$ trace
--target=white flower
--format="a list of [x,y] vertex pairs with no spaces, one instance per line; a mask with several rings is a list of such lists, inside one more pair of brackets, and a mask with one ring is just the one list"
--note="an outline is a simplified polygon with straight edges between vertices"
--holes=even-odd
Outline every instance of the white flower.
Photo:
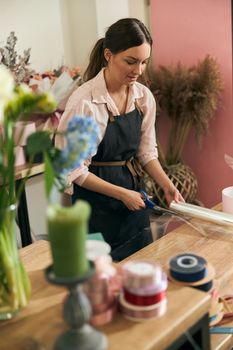
[[2,65],[0,65],[0,124],[2,123],[3,117],[5,104],[6,104],[8,100],[12,98],[14,89],[14,85],[15,85],[13,77],[9,71]]
[[0,101],[1,101],[5,102],[12,97],[13,92],[15,84],[14,81],[13,77],[9,71],[2,65],[0,65]]

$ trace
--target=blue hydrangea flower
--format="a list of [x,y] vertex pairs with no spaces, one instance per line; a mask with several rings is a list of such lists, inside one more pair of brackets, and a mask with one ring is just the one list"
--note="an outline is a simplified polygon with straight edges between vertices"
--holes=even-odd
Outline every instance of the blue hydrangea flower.
[[83,161],[91,156],[96,152],[97,146],[97,142],[99,131],[98,125],[93,118],[89,117],[76,115],[69,121],[67,131],[67,142],[66,147],[59,152],[53,161],[53,165],[55,172],[61,176],[65,175],[71,171],[77,168],[81,165]]

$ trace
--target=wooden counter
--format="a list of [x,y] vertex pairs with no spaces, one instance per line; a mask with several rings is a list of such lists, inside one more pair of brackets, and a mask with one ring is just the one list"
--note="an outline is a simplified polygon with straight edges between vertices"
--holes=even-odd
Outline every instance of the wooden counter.
[[[21,255],[32,282],[32,296],[27,308],[21,311],[18,317],[10,321],[0,322],[0,350],[31,350],[51,350],[56,338],[66,327],[62,319],[62,302],[65,296],[65,289],[48,284],[44,276],[44,270],[51,262],[48,241],[38,241],[21,250]],[[119,314],[112,323],[105,326],[100,329],[107,334],[109,343],[108,350],[160,350],[168,348],[182,335],[202,318],[207,313],[210,303],[210,298],[209,294],[187,287],[179,287],[170,283],[168,290],[168,309],[165,315],[157,319],[139,323],[126,320]],[[221,293],[231,293],[233,285],[233,234],[224,232],[215,226],[204,235],[186,225],[183,225],[125,260],[138,259],[148,259],[159,262],[162,266],[166,265],[172,256],[184,252],[190,252],[202,255],[213,265],[216,271],[216,277],[220,283]],[[232,335],[211,335],[211,350],[230,349],[232,342]]]
[[[12,350],[17,348],[17,350],[44,349],[52,349],[53,342],[61,332],[65,330],[65,325],[61,317],[62,309],[62,301],[66,294],[65,289],[48,284],[44,276],[44,270],[51,262],[51,260],[48,241],[38,241],[33,244],[22,249],[21,255],[32,282],[32,297],[27,308],[21,311],[18,317],[10,321],[0,323],[0,332],[1,336],[0,349]],[[168,292],[168,311],[163,317],[155,320],[142,323],[137,323],[126,320],[120,315],[117,316],[113,323],[101,328],[108,336],[110,350],[162,349],[166,347],[170,344],[189,327],[190,327],[206,313],[209,307],[209,295],[190,288],[182,288],[170,285]]]

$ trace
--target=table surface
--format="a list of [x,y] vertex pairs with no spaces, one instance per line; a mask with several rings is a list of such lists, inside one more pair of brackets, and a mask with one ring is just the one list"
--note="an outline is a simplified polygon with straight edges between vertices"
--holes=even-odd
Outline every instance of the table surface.
[[28,165],[26,162],[26,164],[19,166],[15,167],[15,179],[18,180],[22,179],[26,177],[31,177],[40,174],[44,172],[44,164],[42,163],[36,163],[31,166],[29,170]]
[[[33,244],[22,249],[20,253],[32,283],[32,296],[27,308],[21,311],[18,317],[12,320],[0,323],[0,332],[1,336],[0,349],[48,350],[52,348],[55,339],[66,327],[62,319],[62,305],[66,292],[62,287],[58,287],[48,284],[44,276],[44,270],[51,262],[49,243],[45,241],[38,241]],[[183,333],[207,312],[210,304],[210,298],[209,294],[187,287],[182,287],[169,283],[168,294],[168,309],[165,315],[158,319],[139,323],[126,320],[122,315],[117,315],[112,323],[100,328],[108,337],[110,350],[117,350],[121,348],[125,350],[135,350],[164,349]],[[232,233],[224,230],[220,227],[212,225],[207,229],[205,226],[205,233],[201,233],[187,225],[183,225],[125,260],[148,259],[159,262],[164,268],[172,256],[184,252],[191,252],[204,256],[214,267],[216,271],[216,278],[220,283],[221,293],[230,293],[233,285],[232,277],[233,273],[233,238]],[[211,349],[229,349],[232,341],[232,335],[211,335]]]

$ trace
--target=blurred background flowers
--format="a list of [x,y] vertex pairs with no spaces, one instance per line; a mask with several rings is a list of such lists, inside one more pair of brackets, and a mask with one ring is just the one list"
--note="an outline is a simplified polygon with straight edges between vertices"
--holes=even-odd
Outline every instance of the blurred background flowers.
[[[55,109],[56,103],[50,94],[36,94],[25,84],[19,85],[15,83],[14,76],[7,69],[4,65],[0,65],[0,200],[0,297],[0,319],[4,319],[11,318],[13,314],[26,305],[30,294],[30,284],[29,279],[19,258],[17,248],[14,223],[15,221],[17,204],[23,187],[16,188],[15,173],[15,140],[14,136],[16,123],[24,116],[24,118],[28,117],[35,111],[43,113],[49,113]],[[30,173],[30,164],[27,172]]]
[[68,99],[72,92],[82,83],[80,67],[73,67],[71,68],[66,65],[62,64],[58,67],[44,72],[37,72],[31,68],[30,60],[31,48],[25,49],[21,55],[17,52],[16,47],[18,39],[14,31],[12,31],[7,38],[5,44],[0,49],[0,64],[4,65],[11,73],[16,84],[25,83],[35,92],[43,93],[48,92],[52,93],[57,104],[56,109],[51,113],[35,112],[31,114],[30,121],[34,121],[36,130],[49,130],[55,132],[59,123],[60,117],[64,110]]
[[[25,182],[31,171],[36,155],[41,154],[45,166],[44,175],[46,196],[51,202],[53,192],[57,190],[62,192],[66,188],[68,175],[73,170],[78,167],[87,158],[94,154],[96,148],[98,133],[97,125],[92,118],[84,116],[75,116],[70,122],[67,130],[60,135],[66,137],[66,146],[62,149],[58,149],[54,146],[53,139],[56,128],[50,129],[46,127],[40,130],[36,129],[26,138],[24,147],[28,156],[26,168],[27,172],[19,187],[16,187],[16,173],[15,152],[16,146],[22,142],[28,121],[38,115],[45,121],[54,114],[60,101],[65,97],[67,98],[79,78],[79,73],[78,69],[70,71],[64,66],[58,73],[56,70],[57,77],[47,73],[39,79],[35,79],[34,73],[29,67],[30,50],[26,50],[22,56],[18,56],[15,50],[16,37],[12,31],[7,41],[6,47],[0,49],[0,175],[0,320],[10,318],[27,304],[30,294],[30,281],[19,258],[17,248],[15,228],[16,211]],[[31,79],[37,80],[38,84],[30,87]],[[20,122],[20,132],[17,128]],[[50,87],[43,88],[43,84]]]

